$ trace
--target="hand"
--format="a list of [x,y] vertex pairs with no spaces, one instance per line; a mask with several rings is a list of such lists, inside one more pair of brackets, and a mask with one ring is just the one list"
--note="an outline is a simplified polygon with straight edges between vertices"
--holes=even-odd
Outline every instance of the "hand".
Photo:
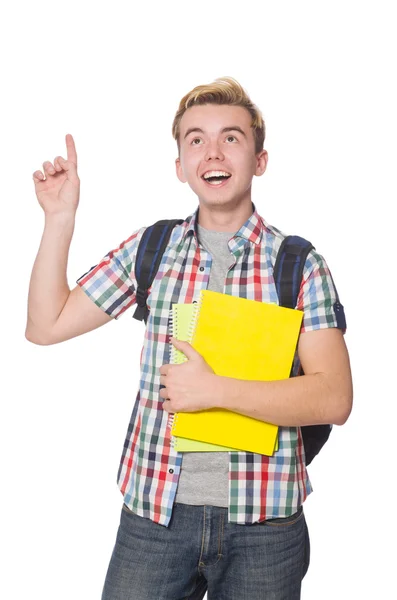
[[188,361],[179,365],[167,364],[163,365],[160,369],[160,383],[165,386],[160,392],[160,397],[164,398],[163,409],[171,413],[180,412],[193,412],[207,409],[214,408],[216,404],[216,383],[217,377],[212,369],[201,355],[187,342],[179,341],[172,337],[171,340],[176,349],[184,353]]
[[34,179],[36,196],[47,217],[58,214],[75,214],[79,203],[80,185],[80,180],[77,173],[77,153],[72,135],[66,134],[67,160],[58,155],[54,160],[54,165],[48,161],[43,162],[43,167],[46,179],[40,170],[33,172],[33,178]]

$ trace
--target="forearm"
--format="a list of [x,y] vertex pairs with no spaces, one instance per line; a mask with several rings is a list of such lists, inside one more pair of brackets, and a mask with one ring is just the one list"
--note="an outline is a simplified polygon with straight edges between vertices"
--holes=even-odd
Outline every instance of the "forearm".
[[75,224],[74,216],[65,216],[59,215],[55,217],[46,217],[45,226],[38,253],[32,270],[28,298],[28,314],[26,330],[26,338],[33,334],[35,338],[44,336],[54,325],[68,298],[70,291],[67,280],[67,269],[68,255]]
[[316,373],[277,381],[249,381],[217,376],[216,385],[217,389],[218,407],[222,408],[281,426],[299,426],[330,423],[342,425],[348,417],[351,407],[349,390],[345,390],[343,383],[322,373]]

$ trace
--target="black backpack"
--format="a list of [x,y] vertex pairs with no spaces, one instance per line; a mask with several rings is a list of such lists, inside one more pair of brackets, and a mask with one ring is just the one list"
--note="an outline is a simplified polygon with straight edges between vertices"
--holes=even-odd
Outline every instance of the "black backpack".
[[[174,227],[185,221],[180,219],[161,220],[146,228],[138,247],[135,265],[135,274],[138,285],[136,296],[137,306],[133,318],[146,322],[149,312],[146,302],[148,291],[158,270],[162,257]],[[295,308],[300,287],[304,266],[308,254],[314,247],[311,243],[303,238],[294,235],[285,237],[279,249],[274,268],[274,278],[280,305],[289,308]],[[309,465],[322,448],[328,439],[332,428],[331,424],[321,424],[323,425],[302,426],[301,429],[305,451],[306,465]],[[303,375],[302,367],[299,374]]]

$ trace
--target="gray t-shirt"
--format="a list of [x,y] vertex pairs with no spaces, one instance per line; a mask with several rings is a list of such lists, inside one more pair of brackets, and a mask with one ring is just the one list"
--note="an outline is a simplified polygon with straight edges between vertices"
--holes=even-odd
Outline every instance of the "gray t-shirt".
[[[182,452],[182,466],[175,501],[181,503],[195,505],[210,505],[228,507],[228,488],[229,452]],[[234,262],[234,258],[229,249],[228,242],[233,236],[235,232],[218,232],[205,229],[197,224],[199,243],[208,251],[212,258],[212,262],[208,289],[214,291],[223,293],[226,275],[230,266]]]

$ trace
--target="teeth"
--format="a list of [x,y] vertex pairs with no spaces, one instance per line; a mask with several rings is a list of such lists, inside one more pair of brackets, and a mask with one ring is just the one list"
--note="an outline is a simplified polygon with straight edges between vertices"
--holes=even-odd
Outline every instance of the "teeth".
[[230,173],[222,171],[210,171],[206,173],[205,173],[203,177],[206,179],[207,179],[210,177],[215,177],[223,175],[226,176],[230,176]]

